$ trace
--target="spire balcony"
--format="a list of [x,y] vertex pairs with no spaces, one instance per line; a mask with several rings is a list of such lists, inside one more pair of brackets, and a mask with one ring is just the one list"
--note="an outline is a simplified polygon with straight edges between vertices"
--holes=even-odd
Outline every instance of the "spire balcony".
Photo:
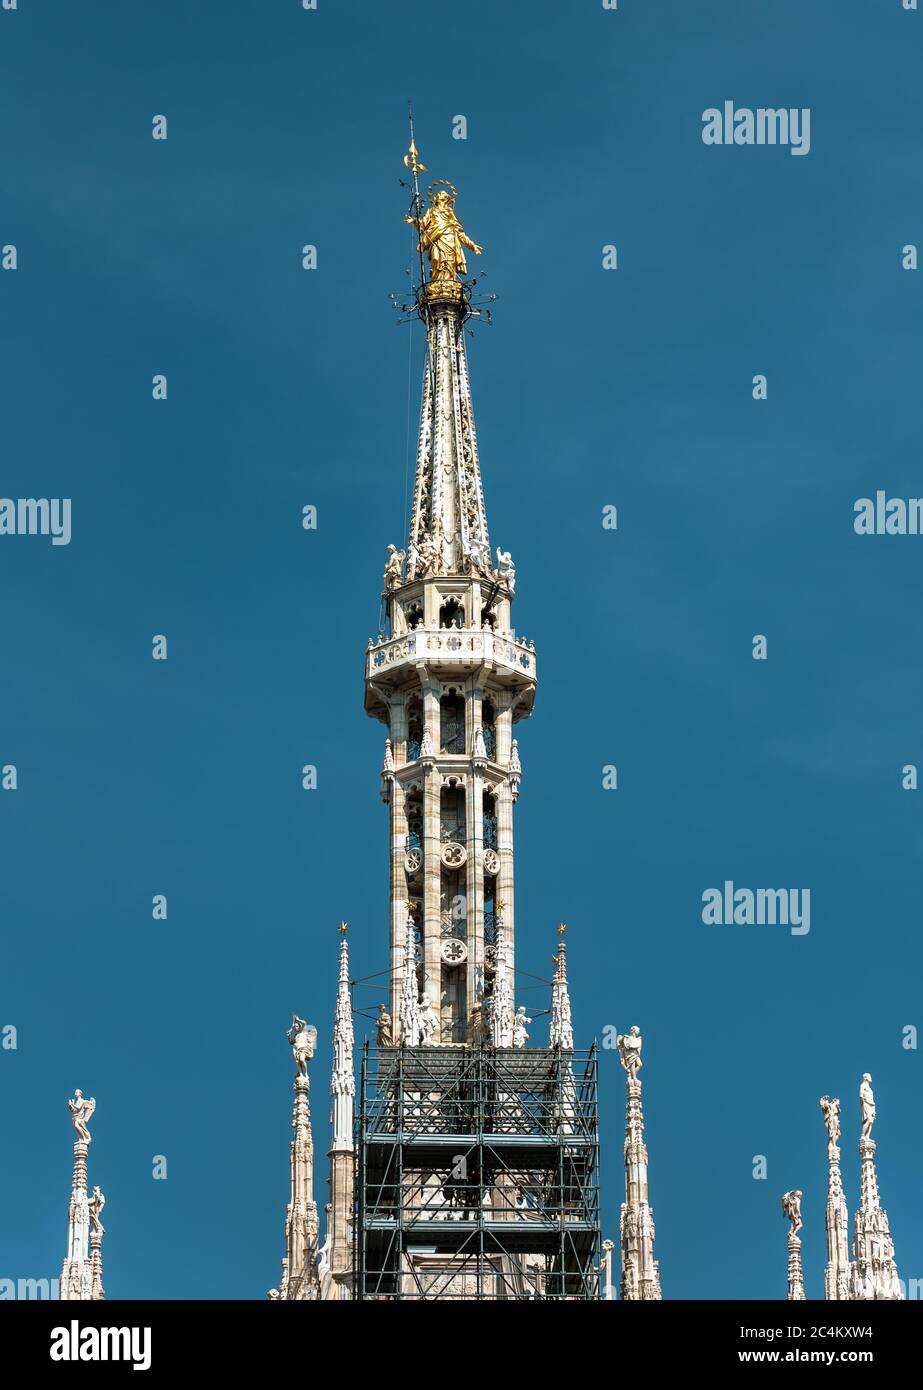
[[387,722],[387,708],[380,692],[418,681],[423,667],[447,676],[461,676],[476,668],[486,668],[497,686],[521,692],[517,705],[517,718],[525,717],[532,711],[537,680],[535,645],[512,634],[476,627],[430,629],[418,627],[406,634],[381,639],[368,647],[366,658],[366,712]]

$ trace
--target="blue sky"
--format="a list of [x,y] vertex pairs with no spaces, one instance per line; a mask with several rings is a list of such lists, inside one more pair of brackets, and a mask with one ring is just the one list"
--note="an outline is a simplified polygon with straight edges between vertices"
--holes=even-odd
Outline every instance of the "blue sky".
[[[396,327],[388,295],[404,291],[411,250],[400,184],[410,94],[429,176],[451,178],[497,303],[494,327],[477,329],[470,356],[491,537],[517,560],[516,626],[536,641],[541,685],[534,718],[519,730],[525,777],[516,822],[518,965],[547,978],[557,921],[567,920],[577,1041],[638,1022],[645,1036],[645,1109],[664,1296],[785,1297],[783,1190],[802,1187],[808,1296],[822,1295],[825,1146],[818,1096],[842,1096],[844,1178],[852,1212],[858,1189],[856,1088],[865,1069],[876,1079],[880,1180],[903,1278],[922,1277],[920,1054],[901,1045],[905,1025],[920,1025],[921,795],[901,789],[900,768],[921,762],[920,537],[856,537],[851,524],[856,497],[920,495],[920,276],[901,270],[900,247],[922,241],[920,17],[893,0],[721,0],[559,4],[333,3],[72,4],[26,1],[0,16],[1,243],[18,246],[19,269],[0,274],[0,495],[73,498],[73,541],[0,537],[0,763],[18,766],[19,790],[0,794],[0,1024],[18,1028],[18,1050],[0,1052],[3,1127],[0,1277],[55,1277],[64,1256],[72,1135],[65,1103],[77,1085],[98,1099],[90,1177],[107,1192],[106,1282],[110,1297],[256,1298],[278,1280],[288,1176],[292,1064],[282,1035],[294,1008],[321,1029],[311,1078],[322,1204],[338,920],[350,919],[354,976],[387,968],[387,821],[377,792],[383,730],[362,715],[362,651],[375,628],[385,544],[406,534],[408,378],[413,435],[423,354],[420,328]],[[811,888],[811,933],[701,924],[701,893],[723,883]],[[703,145],[702,111],[724,103],[811,108],[812,151]],[[601,1054],[604,1234],[617,1237],[625,1082],[615,1053]],[[151,661],[152,634],[169,636],[169,661]],[[153,894],[168,894],[169,920],[151,921]],[[304,504],[319,507],[316,534],[299,528]],[[301,790],[302,764],[318,765],[318,790]],[[768,636],[768,661],[751,660],[753,634]],[[163,372],[169,400],[151,401],[151,376]],[[603,245],[618,245],[619,270],[601,269]],[[318,270],[301,270],[303,244],[318,246]],[[751,399],[753,374],[767,374],[768,400]],[[601,789],[607,763],[619,766],[619,790]],[[170,138],[151,140],[152,116],[163,113]],[[600,526],[608,503],[620,509],[616,533]],[[168,1180],[152,1180],[153,1155],[167,1156]],[[452,139],[454,115],[467,116],[468,140]],[[548,1004],[522,981],[530,1013]]]

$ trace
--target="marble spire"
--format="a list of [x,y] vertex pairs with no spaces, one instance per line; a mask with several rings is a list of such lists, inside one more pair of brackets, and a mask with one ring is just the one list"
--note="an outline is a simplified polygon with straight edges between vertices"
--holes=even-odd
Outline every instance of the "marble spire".
[[642,1040],[638,1026],[633,1026],[627,1035],[618,1035],[617,1041],[621,1063],[626,1073],[626,1130],[624,1148],[625,1178],[625,1200],[622,1205],[620,1227],[622,1267],[621,1296],[622,1301],[657,1301],[662,1299],[658,1262],[654,1258],[655,1225],[649,1201],[648,1178],[648,1155],[645,1143],[641,1083],[638,1074],[642,1065],[641,1056]]
[[556,968],[552,983],[552,1003],[550,1027],[550,1047],[559,1047],[563,1050],[572,1051],[574,1046],[574,1039],[566,964],[566,946],[564,938],[566,927],[563,923],[557,928],[560,938],[554,960]]
[[103,1283],[102,1240],[105,1230],[100,1219],[105,1202],[105,1197],[97,1185],[94,1189],[88,1204],[90,1220],[91,1274],[91,1296],[93,1300],[105,1300],[105,1293]]
[[827,1200],[825,1217],[827,1252],[824,1281],[824,1298],[828,1301],[846,1301],[850,1299],[850,1287],[848,1232],[848,1213],[842,1181],[838,1140],[840,1136],[840,1099],[824,1096],[819,1100],[828,1137],[827,1149],[828,1169]]
[[[412,1045],[424,1037],[426,1046],[484,1045],[492,1035],[490,977],[493,972],[497,899],[505,901],[505,934],[512,976],[516,951],[514,813],[522,772],[513,730],[533,709],[537,680],[535,646],[513,630],[516,569],[510,551],[491,552],[466,351],[467,322],[482,311],[472,305],[463,247],[473,250],[455,211],[455,192],[441,179],[431,186],[429,208],[415,186],[409,221],[419,234],[421,284],[413,306],[427,332],[415,481],[406,550],[389,543],[383,575],[382,631],[365,653],[365,709],[384,724],[389,742],[380,788],[389,810],[390,1012],[395,1038]],[[418,1036],[401,1022],[406,926],[413,917],[419,967],[419,1000],[403,1002],[410,1021],[419,1002]],[[430,260],[429,280],[422,257]]]
[[62,1301],[103,1299],[101,1242],[104,1229],[99,1218],[106,1199],[97,1187],[90,1199],[87,1188],[87,1166],[88,1152],[92,1139],[88,1125],[96,1107],[95,1098],[85,1098],[78,1088],[73,1099],[67,1102],[77,1136],[73,1146],[74,1158],[71,1193],[68,1212],[68,1247],[60,1282],[60,1297]]
[[458,299],[430,299],[427,314],[427,357],[424,373],[414,492],[407,550],[409,580],[428,570],[440,574],[491,574],[491,554],[476,438],[472,397],[465,344],[464,317]]
[[353,1126],[355,1087],[354,1062],[354,1036],[347,936],[348,923],[340,923],[339,974],[333,1037],[333,1060],[331,1086],[332,1108],[332,1146],[330,1152],[330,1204],[328,1226],[327,1259],[334,1290],[327,1295],[345,1300],[351,1296],[353,1229],[354,1172]]
[[514,1002],[507,941],[503,920],[502,903],[497,904],[496,955],[496,969],[492,997],[491,1022],[494,1046],[498,1048],[507,1048],[513,1046],[514,1014]]
[[870,1134],[876,1118],[876,1108],[870,1075],[865,1073],[859,1088],[861,1131],[859,1142],[861,1178],[860,1183],[860,1204],[855,1214],[850,1295],[852,1301],[895,1301],[903,1298],[894,1255],[894,1244],[890,1233],[887,1215],[880,1205],[875,1158],[876,1145]]
[[[565,934],[567,929],[563,923],[557,927],[559,938],[556,954],[552,958],[556,968],[552,981],[551,1013],[548,1045],[559,1053],[558,1082],[553,1101],[553,1108],[559,1130],[563,1133],[573,1133],[580,1122],[577,1087],[573,1069],[574,1038],[571,1014],[571,1006],[567,979]],[[518,1015],[514,1020],[514,1027],[518,1022]]]
[[286,1035],[292,1050],[295,1067],[291,1154],[291,1194],[286,1213],[285,1232],[286,1253],[282,1263],[283,1274],[278,1290],[270,1290],[270,1297],[286,1301],[315,1300],[319,1295],[318,1272],[318,1216],[313,1194],[314,1149],[309,1100],[308,1062],[314,1054],[318,1030],[295,1014]]
[[403,1045],[414,1046],[418,1044],[420,1039],[420,1007],[416,961],[416,946],[414,925],[412,921],[408,921],[405,934],[401,988],[399,1003],[399,1042]]
[[802,1190],[792,1190],[782,1195],[782,1206],[783,1214],[790,1224],[787,1242],[788,1248],[788,1283],[787,1300],[792,1301],[804,1301],[806,1297],[801,1254],[801,1241],[797,1233],[802,1228],[801,1209]]
[[353,1119],[355,1084],[353,1057],[354,1049],[354,1036],[349,971],[348,942],[347,938],[348,924],[344,922],[340,926],[339,974],[333,1037],[333,1060],[331,1081],[333,1150],[348,1149],[351,1153],[353,1144]]

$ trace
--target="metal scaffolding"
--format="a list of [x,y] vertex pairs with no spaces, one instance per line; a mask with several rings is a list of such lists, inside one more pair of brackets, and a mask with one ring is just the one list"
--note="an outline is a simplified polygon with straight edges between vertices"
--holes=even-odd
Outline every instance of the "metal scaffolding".
[[354,1298],[392,1300],[597,1299],[599,1240],[597,1050],[502,1049],[443,1046],[371,1048],[367,1042],[363,1056],[357,1133],[358,1177]]

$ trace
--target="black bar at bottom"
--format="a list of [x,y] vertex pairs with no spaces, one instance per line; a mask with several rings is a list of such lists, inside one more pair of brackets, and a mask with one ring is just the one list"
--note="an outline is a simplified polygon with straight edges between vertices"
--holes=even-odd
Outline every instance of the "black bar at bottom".
[[[342,1333],[342,1319],[348,1319],[351,1334],[369,1325],[376,1336],[388,1338],[392,1353],[399,1356],[400,1334],[392,1322],[383,1330],[367,1303],[318,1306],[259,1301],[57,1303],[37,1300],[10,1303],[0,1314],[0,1339],[5,1377],[43,1372],[49,1383],[81,1373],[131,1373],[137,1363],[140,1373],[131,1383],[144,1384],[140,1377],[200,1368],[211,1378],[226,1371],[237,1385],[251,1371],[265,1384],[266,1375],[279,1367],[322,1376],[333,1344],[324,1337]],[[911,1364],[919,1343],[919,1303],[825,1303],[674,1301],[646,1304],[600,1304],[591,1311],[583,1300],[581,1310],[554,1309],[555,1335],[574,1329],[592,1339],[586,1347],[612,1356],[621,1381],[629,1367],[652,1372],[664,1367],[690,1372],[733,1367],[745,1379],[751,1367],[778,1365],[837,1372],[843,1366],[856,1366],[874,1375]],[[460,1305],[451,1303],[452,1321],[443,1324],[430,1303],[424,1325],[418,1316],[409,1331],[422,1340],[450,1332]],[[536,1349],[547,1343],[547,1315],[535,1324]],[[480,1312],[466,1326],[466,1337],[476,1333]],[[514,1342],[520,1353],[529,1350],[519,1335]],[[509,1319],[510,1300],[500,1300]]]

